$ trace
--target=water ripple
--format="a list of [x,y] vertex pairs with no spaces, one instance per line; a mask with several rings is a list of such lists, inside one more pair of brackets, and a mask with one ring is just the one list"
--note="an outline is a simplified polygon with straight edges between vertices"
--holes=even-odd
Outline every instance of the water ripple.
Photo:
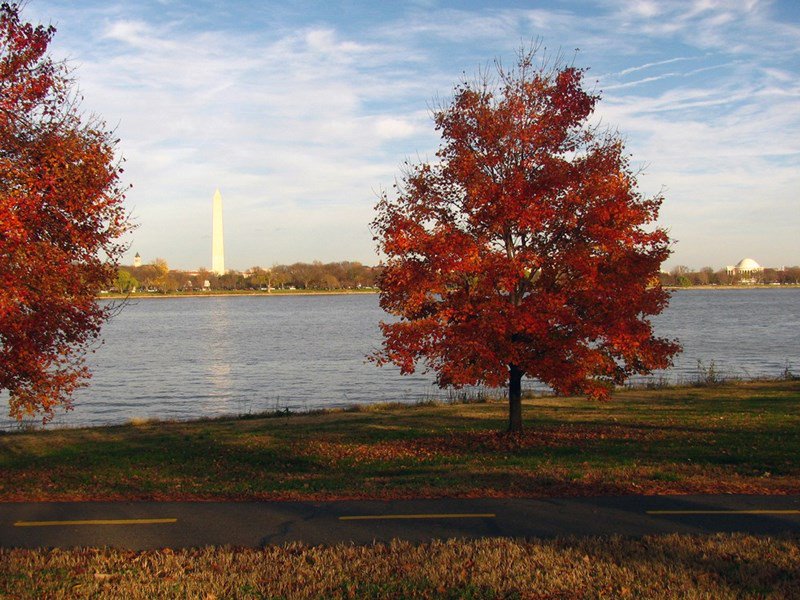
[[[90,387],[77,393],[74,412],[57,416],[54,426],[121,423],[134,418],[182,419],[288,408],[298,410],[386,401],[411,401],[447,396],[433,385],[433,376],[402,377],[395,367],[378,368],[364,359],[380,345],[379,320],[386,318],[373,295],[354,296],[174,298],[131,303],[102,330],[105,341],[88,360],[94,374]],[[788,366],[796,373],[800,370],[800,355],[796,332],[800,330],[800,289],[756,290],[691,290],[674,293],[669,309],[653,320],[659,335],[680,340],[685,347],[672,370],[655,375],[683,382],[697,377],[699,360],[708,366],[713,359],[717,371],[734,377],[776,376]],[[0,419],[0,428],[12,427],[11,421]]]

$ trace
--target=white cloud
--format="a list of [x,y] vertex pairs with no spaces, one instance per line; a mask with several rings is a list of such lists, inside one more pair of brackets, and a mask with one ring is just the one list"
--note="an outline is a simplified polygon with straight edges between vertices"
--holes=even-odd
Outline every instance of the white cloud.
[[119,41],[131,46],[140,48],[148,45],[147,38],[147,34],[150,29],[147,23],[141,21],[119,20],[112,23],[102,37],[108,39]]
[[417,127],[407,120],[389,117],[383,117],[376,120],[374,126],[376,135],[382,139],[386,139],[403,138],[408,137],[418,131]]
[[638,0],[627,3],[627,9],[638,16],[646,18],[650,18],[658,16],[662,11],[659,3],[649,0]]
[[646,77],[638,80],[622,83],[607,85],[603,87],[604,91],[616,90],[638,86],[643,84],[650,83],[664,79],[674,77],[679,74],[675,73],[666,73],[661,75]]
[[650,69],[657,66],[692,60],[697,60],[692,57],[676,57],[669,59],[646,63],[644,64],[624,69],[615,74],[617,76],[623,76],[643,70]]

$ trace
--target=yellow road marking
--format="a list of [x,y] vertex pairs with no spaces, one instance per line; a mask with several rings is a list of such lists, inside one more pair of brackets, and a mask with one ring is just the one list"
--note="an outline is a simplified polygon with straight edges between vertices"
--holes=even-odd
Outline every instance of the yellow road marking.
[[422,519],[447,519],[470,518],[493,518],[497,516],[493,513],[456,513],[454,514],[399,514],[377,515],[368,515],[342,516],[338,519],[344,521],[363,520],[369,520]]
[[733,515],[739,514],[748,515],[771,515],[769,514],[783,515],[800,514],[800,510],[765,510],[760,510],[658,510],[646,511],[647,514],[654,515],[714,515],[712,514]]
[[14,527],[32,527],[55,526],[92,525],[121,525],[144,524],[168,524],[177,522],[177,518],[159,518],[157,519],[105,519],[83,520],[40,521],[18,521],[14,523]]

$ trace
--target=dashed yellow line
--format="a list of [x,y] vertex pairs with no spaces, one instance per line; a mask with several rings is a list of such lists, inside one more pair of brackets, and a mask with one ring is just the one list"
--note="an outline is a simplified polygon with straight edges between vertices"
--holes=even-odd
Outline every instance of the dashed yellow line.
[[14,523],[14,527],[36,527],[59,526],[105,525],[130,525],[153,524],[169,524],[177,522],[177,518],[152,518],[150,519],[103,519],[81,520],[34,521],[18,521]]
[[656,510],[646,511],[647,514],[652,515],[743,515],[789,515],[800,514],[800,510],[781,510],[756,509],[752,510]]
[[402,520],[425,519],[451,519],[474,518],[493,518],[497,515],[493,513],[447,513],[445,514],[397,514],[375,515],[366,515],[344,516],[339,517],[340,521],[373,520]]

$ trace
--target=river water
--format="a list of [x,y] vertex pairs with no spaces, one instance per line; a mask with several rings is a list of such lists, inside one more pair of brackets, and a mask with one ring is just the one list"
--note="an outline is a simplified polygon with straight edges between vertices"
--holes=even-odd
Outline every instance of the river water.
[[[432,375],[401,376],[395,367],[377,367],[364,358],[380,346],[379,321],[385,317],[374,295],[342,295],[338,296],[245,296],[141,299],[132,301],[103,328],[103,343],[88,357],[93,376],[90,387],[77,392],[74,411],[56,416],[50,427],[122,423],[134,419],[182,419],[279,409],[302,410],[384,401],[410,401],[447,396],[432,383]],[[677,383],[698,378],[698,360],[707,368],[712,363],[726,377],[780,376],[786,368],[800,374],[800,288],[788,289],[690,290],[675,292],[668,309],[654,320],[658,335],[679,339],[685,349],[671,370],[654,375]],[[13,427],[12,421],[0,418],[0,429]]]

